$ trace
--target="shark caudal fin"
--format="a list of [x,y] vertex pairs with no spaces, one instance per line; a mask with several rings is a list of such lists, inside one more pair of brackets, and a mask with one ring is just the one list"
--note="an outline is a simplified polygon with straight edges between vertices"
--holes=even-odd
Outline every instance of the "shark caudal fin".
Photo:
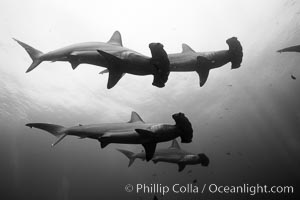
[[129,161],[128,167],[130,167],[133,163],[136,158],[134,155],[134,153],[130,151],[121,149],[117,149],[117,150],[126,156],[129,160]]
[[240,67],[241,65],[242,60],[243,56],[243,50],[241,44],[237,39],[236,37],[233,37],[226,40],[227,45],[228,43],[229,48],[229,52],[231,57],[230,62],[232,63],[231,68],[231,69],[235,69]]
[[63,138],[67,136],[67,135],[64,130],[66,129],[62,126],[53,124],[41,123],[29,123],[25,125],[31,128],[35,128],[40,129],[46,131],[50,133],[58,138],[52,145],[53,146],[54,146],[60,142]]
[[163,45],[159,43],[150,43],[149,46],[152,56],[151,60],[151,64],[155,66],[156,70],[156,72],[154,75],[154,79],[152,85],[153,85],[160,88],[164,87],[166,82],[167,82],[170,71],[170,64],[167,53],[165,51],[163,48]]
[[43,54],[42,52],[22,42],[14,38],[13,39],[25,49],[31,58],[33,62],[32,63],[28,69],[27,69],[26,73],[30,72],[31,71],[39,65],[43,60],[42,61],[41,57]]
[[109,64],[109,69],[108,67],[109,75],[107,86],[107,89],[109,89],[113,88],[124,75],[126,73],[122,72],[121,67],[125,62],[126,65],[126,62],[119,58],[111,54],[105,52],[101,50],[97,50],[100,55],[104,57]]

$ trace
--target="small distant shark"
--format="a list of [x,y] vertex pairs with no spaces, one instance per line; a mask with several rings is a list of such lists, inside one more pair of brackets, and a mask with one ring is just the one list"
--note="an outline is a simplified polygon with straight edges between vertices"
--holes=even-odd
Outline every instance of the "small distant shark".
[[[166,149],[157,149],[154,154],[152,159],[151,159],[154,163],[161,162],[173,163],[178,164],[178,170],[180,173],[184,169],[186,165],[193,165],[200,164],[203,166],[208,166],[209,162],[209,158],[204,154],[202,153],[198,154],[194,154],[189,152],[187,152],[181,149],[176,139],[174,139],[170,147]],[[130,167],[133,163],[136,158],[140,159],[145,160],[146,157],[145,152],[138,153],[134,153],[130,151],[122,149],[116,149],[125,155],[129,159],[129,163],[128,167]]]
[[[243,51],[242,47],[240,43],[235,36],[226,40],[226,42],[229,46],[229,50],[225,50],[209,52],[195,52],[191,47],[186,44],[182,44],[182,53],[168,54],[168,58],[170,63],[170,72],[188,72],[195,71],[198,73],[200,81],[200,87],[204,86],[208,78],[209,72],[211,69],[218,68],[230,62],[231,62],[231,69],[235,69],[240,68],[243,56]],[[100,73],[107,73],[104,71]]]
[[64,138],[69,135],[77,136],[80,138],[86,138],[97,139],[100,143],[102,148],[106,147],[109,143],[132,144],[142,144],[146,153],[146,160],[148,161],[152,158],[156,148],[157,143],[169,141],[174,139],[180,137],[182,143],[192,143],[193,133],[192,125],[186,116],[182,113],[173,114],[172,117],[175,120],[176,124],[174,125],[158,123],[145,123],[142,119],[136,112],[132,112],[130,121],[126,123],[109,123],[90,125],[82,125],[66,128],[59,125],[43,123],[30,123],[25,125],[31,128],[33,127],[44,130],[59,138],[51,145],[53,146],[60,142]]
[[300,52],[300,45],[295,45],[297,46],[293,46],[281,49],[276,52],[280,52],[278,53],[286,52]]
[[153,75],[154,79],[152,84],[157,87],[164,87],[169,75],[169,61],[166,53],[163,48],[163,45],[159,43],[154,43],[148,44],[153,58],[148,57],[130,49],[123,47],[121,36],[121,34],[116,30],[108,42],[89,42],[76,44],[45,53],[38,50],[16,39],[13,39],[17,42],[25,49],[33,61],[29,68],[27,69],[26,73],[31,71],[37,67],[42,61],[50,61],[54,62],[59,61],[63,61],[70,62],[73,69],[76,69],[78,65],[83,63],[95,65],[108,68],[101,73],[109,72],[109,76],[107,86],[108,89],[114,87],[123,76],[126,73],[143,76],[144,75]]

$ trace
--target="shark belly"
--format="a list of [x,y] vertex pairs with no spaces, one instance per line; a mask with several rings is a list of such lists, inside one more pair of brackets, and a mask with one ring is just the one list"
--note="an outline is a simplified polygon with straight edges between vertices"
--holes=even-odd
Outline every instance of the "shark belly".
[[196,71],[200,69],[203,64],[202,62],[198,63],[197,60],[198,57],[203,57],[209,61],[210,62],[208,66],[205,66],[210,69],[217,68],[222,66],[230,62],[230,56],[228,51],[226,50],[227,51],[206,52],[194,53],[190,53],[170,54],[168,55],[170,62],[170,71],[182,71],[180,72],[187,71]]
[[[219,51],[203,53],[199,53],[199,56],[202,56],[209,60],[211,62],[209,66],[210,69],[217,68],[218,68],[230,62],[230,55],[228,50],[222,50],[224,51]],[[198,66],[201,67],[201,65]]]
[[128,144],[141,144],[149,142],[146,140],[148,139],[143,138],[137,133],[133,130],[133,131],[124,132],[109,134],[111,135],[104,135],[101,139],[102,142],[111,143]]
[[196,69],[197,59],[196,55],[193,54],[195,53],[188,53],[184,54],[180,53],[181,54],[169,54],[168,57],[170,61],[170,71],[180,72],[185,71],[195,71]]
[[171,158],[173,157],[161,157],[159,158],[155,159],[157,158],[152,159],[156,161],[156,162],[160,162],[173,163],[179,163],[179,159],[177,158],[173,158],[175,157]]
[[86,138],[97,139],[104,135],[104,131],[93,131],[81,129],[80,127],[76,128],[70,128],[67,132],[68,136],[69,135],[77,136],[81,138]]
[[126,64],[123,65],[121,70],[125,73],[129,73],[130,74],[143,76],[144,75],[150,75],[155,73],[157,69],[155,69],[155,66],[151,64],[150,59],[150,58],[138,53],[131,51],[128,51],[123,53],[120,57],[126,61]]

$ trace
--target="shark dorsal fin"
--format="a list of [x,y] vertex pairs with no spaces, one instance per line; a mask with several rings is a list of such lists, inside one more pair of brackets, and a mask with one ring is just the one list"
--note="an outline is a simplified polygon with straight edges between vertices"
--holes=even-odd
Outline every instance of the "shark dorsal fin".
[[171,146],[168,148],[172,148],[181,149],[176,139],[175,138],[172,142]]
[[182,53],[193,52],[195,52],[191,47],[184,43],[182,45]]
[[138,122],[145,123],[139,115],[139,114],[133,111],[132,110],[130,121],[129,119],[128,123],[134,123]]
[[122,44],[122,40],[121,35],[119,31],[115,31],[108,42],[107,43],[116,45],[120,46],[124,46]]

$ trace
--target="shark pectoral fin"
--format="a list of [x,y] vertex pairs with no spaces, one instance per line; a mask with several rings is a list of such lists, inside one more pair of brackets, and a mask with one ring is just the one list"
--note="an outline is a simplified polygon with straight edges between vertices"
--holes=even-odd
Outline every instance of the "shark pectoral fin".
[[178,172],[179,172],[183,171],[186,165],[182,163],[178,163]]
[[156,143],[146,143],[142,144],[145,150],[146,156],[146,161],[150,161],[152,158],[155,152],[156,147]]
[[160,88],[164,87],[166,82],[167,82],[170,71],[170,64],[167,53],[165,51],[163,48],[163,45],[159,43],[150,43],[149,46],[152,56],[151,60],[151,64],[154,65],[157,70],[155,74],[154,75],[154,79],[152,85],[153,85]]
[[109,65],[108,69],[109,73],[109,77],[108,81],[107,88],[110,89],[116,85],[118,81],[122,78],[125,73],[122,72],[121,67],[122,65],[126,64],[126,62],[119,58],[115,56],[100,50],[97,50],[99,54],[103,56],[105,58]]
[[197,59],[197,68],[199,68],[195,71],[198,73],[200,80],[200,87],[201,87],[206,83],[209,73],[210,67],[209,69],[209,64],[211,64],[211,61],[206,58],[202,56],[198,56]]
[[57,144],[68,135],[66,134],[64,134],[60,136],[52,145],[53,148],[56,144]]
[[113,88],[124,75],[125,74],[119,71],[111,70],[109,70],[109,76],[107,85],[107,89],[109,89]]
[[281,52],[279,53],[284,52],[300,52],[300,45],[295,45],[297,46],[293,46],[281,49],[276,52]]
[[152,131],[147,130],[143,129],[135,129],[135,130],[141,137],[147,141],[149,142],[145,143],[142,144],[145,150],[146,155],[146,159],[147,161],[151,160],[155,152],[156,146],[156,138]]
[[109,73],[109,71],[110,70],[106,69],[98,73],[101,74]]
[[205,70],[201,69],[203,70],[197,70],[197,72],[199,76],[200,82],[199,80],[200,84],[200,88],[201,87],[206,83],[209,73],[209,70]]

